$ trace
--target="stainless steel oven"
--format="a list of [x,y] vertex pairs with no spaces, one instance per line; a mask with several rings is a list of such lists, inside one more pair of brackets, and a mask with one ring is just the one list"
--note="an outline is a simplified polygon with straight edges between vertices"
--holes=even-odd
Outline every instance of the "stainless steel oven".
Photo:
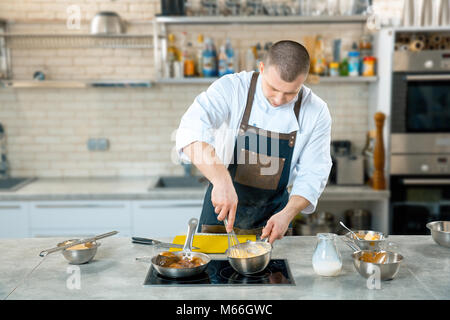
[[450,220],[450,50],[436,50],[416,52],[404,51],[394,53],[391,124],[390,181],[391,200],[390,213],[392,234],[428,234],[426,227],[427,222],[437,220]]

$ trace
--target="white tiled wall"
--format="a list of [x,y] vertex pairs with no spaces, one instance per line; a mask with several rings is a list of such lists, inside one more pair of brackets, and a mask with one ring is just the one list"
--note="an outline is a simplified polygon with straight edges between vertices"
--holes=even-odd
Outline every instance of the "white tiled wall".
[[[207,85],[157,85],[152,88],[113,89],[109,88],[67,89],[0,89],[0,122],[4,125],[8,135],[8,155],[12,168],[12,174],[18,176],[61,177],[130,176],[169,174],[182,174],[182,169],[172,162],[173,131],[177,128],[180,118],[197,94],[206,89]],[[49,79],[153,79],[155,75],[152,49],[60,49],[12,49],[13,76],[17,79],[31,79],[34,70],[43,70]],[[12,32],[62,33],[68,32],[63,24],[38,22],[33,24],[23,23],[36,19],[65,19],[67,5],[74,4],[80,5],[83,19],[79,33],[87,32],[89,26],[88,22],[98,10],[114,10],[127,20],[150,19],[159,11],[159,0],[136,1],[78,0],[46,0],[0,0],[0,18],[15,19],[17,23],[12,25]],[[242,55],[245,49],[254,43],[287,39],[302,41],[303,37],[320,33],[330,42],[333,38],[343,38],[343,49],[348,49],[353,40],[358,40],[363,31],[361,27],[348,25],[332,26],[309,25],[303,26],[251,26],[176,26],[169,30],[177,34],[186,31],[193,41],[199,32],[220,42],[229,36]],[[368,126],[368,84],[319,84],[311,88],[328,103],[333,118],[332,139],[351,139],[358,150],[363,147]],[[86,142],[91,137],[104,137],[110,140],[110,150],[105,152],[88,152]],[[139,33],[151,32],[151,25],[132,24],[128,32]]]

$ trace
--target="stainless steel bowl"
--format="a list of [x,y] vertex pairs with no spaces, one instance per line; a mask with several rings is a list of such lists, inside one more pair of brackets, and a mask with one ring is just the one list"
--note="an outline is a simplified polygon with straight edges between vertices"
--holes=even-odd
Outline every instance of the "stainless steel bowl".
[[[68,260],[70,264],[73,264],[77,265],[86,263],[92,260],[94,257],[97,251],[97,249],[100,245],[101,244],[94,241],[89,243],[93,244],[92,245],[92,247],[87,249],[75,250],[70,250],[64,249],[62,252],[63,256]],[[71,239],[57,244],[58,247],[67,245],[71,242],[73,242],[78,240],[80,239]]]
[[[257,256],[246,258],[240,258],[230,257],[229,252],[230,248],[226,252],[230,264],[234,270],[241,274],[246,275],[258,273],[264,270],[270,262],[271,256],[272,247],[270,243],[264,242],[258,242],[248,241],[250,242],[243,243],[239,245],[241,249],[251,251],[255,249],[263,248],[265,251],[265,253]],[[255,247],[258,246],[258,248]]]
[[377,268],[379,268],[380,274],[380,280],[390,280],[394,278],[397,274],[399,270],[401,262],[403,261],[403,256],[397,253],[388,251],[380,251],[381,253],[385,253],[386,257],[384,263],[376,263],[366,262],[359,259],[365,253],[373,253],[373,250],[362,250],[362,251],[353,252],[352,256],[354,265],[359,274],[365,278],[367,278],[375,274],[373,272],[377,272]]
[[374,231],[370,230],[361,230],[357,231],[353,231],[358,235],[365,236],[369,233],[379,236],[379,240],[372,240],[354,239],[354,238],[350,232],[346,233],[345,236],[357,244],[358,247],[362,250],[368,250],[377,251],[384,250],[386,249],[385,245],[386,239],[387,241],[388,236],[381,232]]
[[449,247],[450,249],[450,221],[434,221],[436,222],[431,222],[426,225],[427,227],[431,232],[432,237],[435,242],[440,245],[445,247]]
[[91,34],[107,35],[112,34],[121,34],[125,32],[125,25],[118,14],[114,12],[107,11],[103,11],[96,14],[93,18],[91,22],[90,28]]

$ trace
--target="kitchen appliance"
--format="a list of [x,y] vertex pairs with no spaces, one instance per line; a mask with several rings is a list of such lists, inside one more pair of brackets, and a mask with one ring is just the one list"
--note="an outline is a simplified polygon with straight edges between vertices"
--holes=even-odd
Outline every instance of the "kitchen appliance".
[[155,286],[183,286],[187,287],[192,286],[258,286],[262,285],[273,286],[294,286],[295,282],[289,267],[288,261],[284,259],[272,259],[262,273],[247,275],[242,275],[234,270],[227,260],[221,259],[212,259],[204,272],[193,277],[178,279],[171,279],[160,274],[151,266],[145,278],[144,285]]
[[90,29],[91,34],[104,35],[116,34],[120,34],[125,33],[125,24],[117,13],[108,11],[103,11],[96,14],[93,18],[91,22]]
[[161,7],[162,15],[167,16],[184,16],[185,14],[185,1],[187,0],[161,0]]
[[341,185],[360,185],[364,184],[364,157],[359,155],[353,155],[351,152],[351,141],[347,140],[336,140],[331,142],[331,156],[333,165],[330,174],[330,183]]
[[344,214],[345,218],[346,224],[347,225],[351,228],[359,230],[367,230],[371,228],[371,212],[367,210],[361,209],[348,209],[350,210],[346,210]]
[[[390,176],[391,204],[390,208],[391,234],[428,234],[426,224],[431,221],[442,220],[450,200],[450,50],[425,50],[417,52],[403,51],[394,52],[392,92]],[[434,34],[434,38],[448,36],[443,34]],[[414,35],[403,34],[402,37]],[[425,34],[426,38],[430,35]]]

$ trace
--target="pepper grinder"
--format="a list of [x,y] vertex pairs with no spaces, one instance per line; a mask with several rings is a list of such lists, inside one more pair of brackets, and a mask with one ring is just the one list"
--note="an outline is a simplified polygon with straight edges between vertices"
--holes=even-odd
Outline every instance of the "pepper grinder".
[[374,166],[375,170],[372,178],[373,186],[372,184],[373,189],[378,190],[384,190],[386,187],[386,183],[384,174],[385,160],[385,155],[383,139],[383,127],[386,116],[381,112],[377,112],[374,117],[375,121],[376,129],[376,137],[374,149]]

